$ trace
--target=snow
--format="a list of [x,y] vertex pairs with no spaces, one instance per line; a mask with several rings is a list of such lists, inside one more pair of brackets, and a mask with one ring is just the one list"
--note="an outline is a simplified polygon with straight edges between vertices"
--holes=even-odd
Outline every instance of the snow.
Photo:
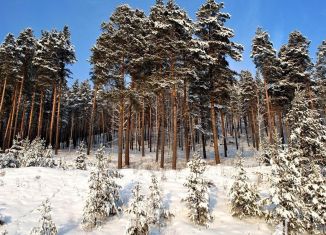
[[[210,209],[213,219],[208,228],[193,225],[189,220],[185,203],[180,201],[187,195],[187,189],[183,186],[189,173],[189,169],[157,171],[142,169],[140,168],[149,168],[149,159],[153,160],[156,154],[152,153],[142,159],[138,154],[131,154],[131,162],[137,162],[138,169],[124,169],[119,172],[124,176],[116,182],[122,186],[121,195],[123,202],[123,212],[119,215],[112,217],[101,227],[89,232],[84,232],[81,225],[83,209],[88,193],[88,180],[93,167],[91,163],[95,157],[90,157],[87,171],[71,169],[67,170],[48,168],[37,168],[33,167],[1,170],[0,179],[0,212],[3,216],[6,223],[5,227],[10,234],[28,234],[32,228],[38,225],[39,215],[38,207],[49,197],[52,209],[51,213],[52,219],[58,228],[58,234],[123,234],[126,230],[130,220],[129,216],[125,211],[128,206],[132,190],[139,181],[145,196],[149,194],[149,187],[152,174],[156,175],[160,183],[164,205],[174,216],[165,228],[151,230],[151,234],[218,234],[222,235],[251,234],[260,235],[272,233],[272,229],[261,219],[245,219],[241,220],[231,216],[228,200],[228,192],[232,183],[232,177],[236,172],[235,167],[222,165],[216,166],[208,165],[205,177],[212,181],[214,187],[210,187]],[[246,167],[250,180],[256,182],[259,178],[257,172],[263,174],[269,171],[268,167],[258,167]],[[73,162],[75,154],[64,152],[60,154],[65,156],[66,160]],[[266,186],[260,183],[260,190],[266,190]],[[243,165],[251,165],[252,158],[246,158],[249,163]],[[115,155],[111,164],[115,164]],[[224,162],[231,165],[231,160]]]

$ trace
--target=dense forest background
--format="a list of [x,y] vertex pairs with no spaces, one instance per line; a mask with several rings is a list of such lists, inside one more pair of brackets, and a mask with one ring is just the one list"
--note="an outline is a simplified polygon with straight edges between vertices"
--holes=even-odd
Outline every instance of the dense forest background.
[[101,24],[102,32],[92,50],[90,79],[85,81],[75,81],[69,88],[67,80],[72,76],[68,66],[76,62],[75,53],[68,26],[60,30],[43,31],[40,37],[36,38],[32,29],[26,28],[16,37],[11,34],[7,35],[0,47],[0,145],[3,150],[10,148],[15,140],[25,138],[31,139],[44,138],[47,146],[53,146],[57,155],[59,149],[77,147],[83,140],[87,145],[88,155],[98,143],[117,148],[118,156],[118,168],[129,165],[130,149],[138,149],[144,157],[147,151],[156,151],[156,160],[163,169],[167,152],[172,156],[172,168],[176,169],[178,158],[190,159],[191,152],[199,150],[204,158],[210,157],[207,146],[213,146],[215,163],[219,165],[221,156],[228,157],[228,144],[234,143],[239,150],[241,138],[246,138],[247,144],[259,149],[280,139],[284,147],[289,142],[291,127],[287,117],[296,93],[301,95],[311,109],[317,112],[318,117],[325,117],[326,41],[320,42],[315,64],[309,56],[309,39],[296,30],[290,33],[287,44],[276,51],[267,32],[259,27],[252,40],[251,57],[256,66],[256,74],[247,71],[235,72],[229,67],[230,60],[241,61],[243,46],[233,41],[234,31],[226,25],[231,16],[223,11],[224,4],[209,0],[197,10],[195,22],[191,20],[186,12],[172,0],[165,3],[157,0],[147,16],[141,9],[133,9],[127,5],[118,6],[108,21]]

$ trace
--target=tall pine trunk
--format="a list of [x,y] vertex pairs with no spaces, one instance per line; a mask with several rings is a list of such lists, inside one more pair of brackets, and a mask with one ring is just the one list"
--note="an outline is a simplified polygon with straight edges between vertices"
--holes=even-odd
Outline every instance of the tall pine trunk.
[[42,89],[40,97],[40,102],[39,113],[38,122],[37,137],[39,137],[40,138],[42,133],[42,129],[43,117],[43,104],[44,94],[44,90]]
[[122,96],[120,97],[119,108],[119,119],[118,136],[118,169],[122,169],[122,163],[123,145],[123,138],[124,120],[124,97]]
[[185,79],[184,86],[184,102],[183,106],[184,112],[184,142],[185,156],[186,162],[188,162],[190,158],[190,144],[189,125],[189,112],[188,97],[187,86],[187,82]]
[[216,164],[220,164],[219,148],[218,143],[219,145],[217,130],[216,123],[215,106],[215,102],[213,97],[211,97],[210,102],[211,120],[213,136],[214,146],[214,150],[215,162]]
[[0,104],[0,120],[1,122],[2,110],[4,102],[4,98],[6,90],[7,82],[7,76],[4,81],[2,92]]
[[34,108],[35,102],[35,91],[34,91],[32,96],[31,107],[29,116],[29,120],[28,131],[27,136],[30,140],[31,138],[32,125],[33,121]]
[[174,85],[172,92],[172,103],[173,113],[172,111],[173,117],[172,116],[173,126],[173,135],[172,152],[172,169],[176,170],[177,160],[177,110],[176,93],[176,85]]
[[55,153],[57,156],[60,142],[59,138],[60,134],[59,128],[60,124],[60,119],[61,103],[61,99],[62,85],[61,80],[59,86],[58,103],[57,117],[56,122],[56,136]]
[[49,142],[53,147],[53,140],[52,142],[53,133],[53,129],[55,116],[56,110],[57,91],[57,87],[55,83],[53,86],[53,96],[52,107],[51,118],[49,132]]
[[160,168],[164,168],[164,159],[165,141],[165,110],[164,95],[164,91],[162,91],[161,98],[161,113],[160,111],[161,115],[161,136],[160,134],[161,140],[161,155]]
[[87,151],[87,155],[90,155],[91,147],[92,149],[93,139],[93,124],[95,116],[96,106],[97,96],[98,86],[96,85],[94,90],[94,94],[92,107],[90,123],[89,124],[88,141]]
[[142,110],[141,125],[141,145],[142,157],[146,156],[145,155],[145,135],[144,137],[145,133],[145,99],[143,98]]
[[131,121],[132,109],[131,102],[131,98],[130,101],[128,110],[127,123],[127,127],[125,135],[126,136],[125,141],[125,165],[128,166],[130,165],[130,158],[129,154],[130,150],[130,133]]
[[225,120],[224,113],[221,109],[220,113],[221,115],[221,124],[223,137],[224,145],[224,157],[225,157],[229,156],[227,154],[227,134],[225,128]]

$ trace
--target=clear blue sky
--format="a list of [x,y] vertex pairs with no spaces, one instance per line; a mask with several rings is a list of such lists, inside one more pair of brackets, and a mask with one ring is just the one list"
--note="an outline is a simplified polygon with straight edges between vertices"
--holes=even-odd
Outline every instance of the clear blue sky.
[[[78,62],[72,66],[73,76],[76,79],[85,79],[89,78],[90,67],[88,61],[90,54],[90,49],[95,42],[100,32],[100,23],[107,20],[117,5],[126,3],[135,8],[140,8],[147,12],[154,3],[154,0],[43,0],[0,0],[0,40],[2,41],[6,34],[10,32],[17,36],[20,31],[27,27],[31,27],[38,37],[42,29],[49,30],[53,28],[61,29],[65,24],[70,27],[72,34],[72,41],[75,46]],[[311,56],[315,59],[316,50],[321,41],[326,39],[326,0],[311,0],[307,1],[299,0],[224,0],[225,6],[224,10],[232,15],[231,20],[226,24],[235,30],[235,41],[244,45],[245,49],[244,58],[242,62],[238,63],[231,63],[231,67],[236,70],[247,69],[254,71],[254,67],[249,56],[251,41],[257,26],[261,26],[270,33],[273,42],[277,49],[287,41],[288,34],[295,29],[300,31],[311,40]],[[181,7],[187,10],[191,18],[195,20],[195,12],[205,0],[175,0]]]

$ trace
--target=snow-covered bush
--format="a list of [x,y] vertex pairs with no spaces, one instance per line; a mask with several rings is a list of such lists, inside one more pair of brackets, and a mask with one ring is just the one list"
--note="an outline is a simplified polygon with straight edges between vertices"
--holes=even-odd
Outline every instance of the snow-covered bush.
[[148,195],[147,200],[148,213],[149,221],[150,224],[161,226],[165,226],[166,222],[166,220],[170,219],[173,215],[168,211],[165,209],[163,204],[161,192],[158,183],[158,181],[155,175],[153,174],[151,178],[151,184],[149,187],[150,194]]
[[122,176],[117,170],[111,169],[106,169],[105,172],[104,186],[105,194],[105,200],[107,203],[107,209],[110,217],[111,216],[117,214],[121,209],[119,205],[121,204],[120,192],[121,186],[116,183],[117,178],[118,179],[123,177]]
[[252,186],[249,182],[249,180],[243,167],[242,158],[239,156],[237,163],[238,173],[232,186],[231,186],[229,194],[231,207],[231,211],[232,215],[241,218],[249,216],[257,216],[261,215],[261,212],[259,206],[260,195],[257,192],[256,187]]
[[4,154],[0,154],[0,169],[3,168],[19,168],[20,166],[20,162],[14,154],[10,153],[6,153]]
[[52,220],[51,215],[51,209],[49,200],[47,199],[46,201],[42,203],[42,205],[40,209],[41,215],[41,217],[39,221],[39,225],[38,227],[34,227],[30,233],[30,235],[55,235],[57,234],[57,230],[56,226]]
[[113,170],[108,170],[106,167],[104,155],[104,147],[102,147],[96,151],[96,157],[97,161],[95,170],[91,172],[88,198],[86,204],[84,208],[83,219],[82,223],[85,230],[90,230],[95,227],[101,225],[106,220],[108,216],[117,214],[121,209],[119,206],[120,198],[119,190],[120,186],[116,184],[115,179],[122,177],[117,171]]
[[4,154],[0,154],[0,168],[19,168],[21,165],[21,160],[23,157],[24,152],[25,152],[28,147],[29,143],[28,139],[24,140],[21,139],[19,135],[13,140],[13,144],[9,149],[8,148]]
[[23,154],[22,162],[22,166],[27,167],[55,167],[56,165],[53,157],[53,153],[50,145],[47,149],[45,146],[45,141],[39,138],[35,138],[30,145]]
[[212,220],[212,216],[210,215],[209,208],[209,188],[210,182],[206,179],[205,179],[203,175],[206,169],[206,162],[200,158],[198,153],[195,153],[192,160],[187,164],[190,171],[190,175],[186,178],[187,182],[183,185],[188,188],[188,195],[184,200],[186,204],[189,211],[188,215],[192,222],[197,223],[195,224],[201,225],[208,226],[208,223]]
[[129,208],[127,209],[127,213],[129,214],[131,218],[130,223],[127,229],[126,234],[129,235],[147,235],[149,232],[149,222],[148,215],[146,211],[145,196],[140,193],[141,189],[139,183],[137,183],[132,192],[132,197]]
[[284,228],[287,228],[288,234],[297,234],[303,231],[302,214],[301,208],[305,207],[303,200],[300,196],[302,188],[301,176],[298,164],[299,163],[298,159],[292,158],[288,152],[282,151],[271,160],[272,168],[271,183],[270,190],[271,196],[266,200],[267,204],[267,208],[266,217],[269,222],[273,222],[274,224],[278,224],[282,223]]
[[311,166],[310,172],[305,179],[305,182],[302,191],[302,196],[305,204],[304,213],[303,212],[304,217],[303,221],[305,229],[311,234],[322,234],[323,228],[325,231],[326,227],[326,182],[325,178],[321,175],[321,171],[319,167],[315,165],[311,165],[307,164],[304,168],[310,168]]
[[79,146],[77,152],[77,156],[75,161],[76,169],[82,170],[86,170],[86,154],[85,145],[83,141],[82,141]]

